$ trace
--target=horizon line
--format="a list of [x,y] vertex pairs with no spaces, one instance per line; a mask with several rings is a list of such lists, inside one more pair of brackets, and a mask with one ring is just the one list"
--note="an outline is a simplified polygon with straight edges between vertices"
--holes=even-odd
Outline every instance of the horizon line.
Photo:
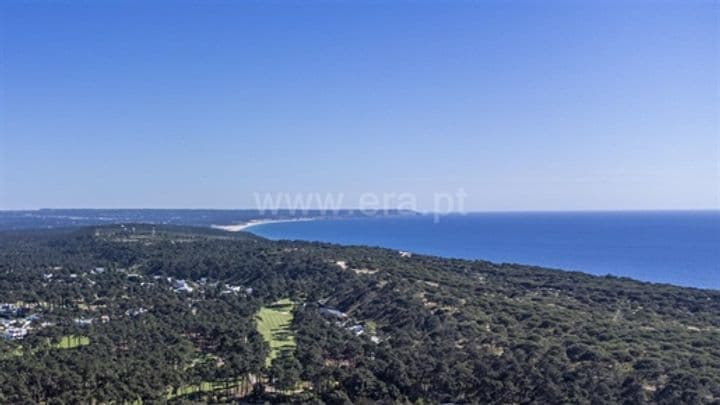
[[167,211],[253,211],[271,214],[282,211],[290,211],[301,214],[305,212],[322,212],[329,215],[340,212],[373,212],[378,213],[394,211],[407,212],[422,214],[461,215],[483,213],[540,213],[587,212],[689,212],[712,211],[720,211],[720,207],[702,208],[584,208],[578,209],[574,208],[568,209],[504,209],[453,211],[441,212],[429,210],[415,210],[403,208],[382,208],[376,209],[348,208],[327,209],[315,208],[302,209],[292,208],[263,209],[253,208],[156,208],[139,208],[135,207],[125,208],[85,207],[57,208],[43,207],[41,208],[31,208],[9,209],[0,208],[0,212],[26,212],[74,210],[101,211],[139,211],[144,210]]

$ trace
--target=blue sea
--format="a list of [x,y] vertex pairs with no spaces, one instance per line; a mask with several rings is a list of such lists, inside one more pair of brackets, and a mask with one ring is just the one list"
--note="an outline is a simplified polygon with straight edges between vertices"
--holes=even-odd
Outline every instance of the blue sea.
[[266,238],[331,242],[340,244],[377,246],[439,256],[533,265],[568,270],[575,270],[597,275],[609,274],[634,278],[639,280],[702,288],[720,289],[720,211],[706,211],[682,212],[670,212],[497,213],[484,213],[442,216],[437,223],[432,216],[378,217],[272,223],[253,226],[247,230]]

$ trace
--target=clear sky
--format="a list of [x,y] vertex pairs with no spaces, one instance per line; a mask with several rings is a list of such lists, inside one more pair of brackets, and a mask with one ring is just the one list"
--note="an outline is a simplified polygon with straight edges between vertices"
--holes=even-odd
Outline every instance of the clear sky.
[[360,193],[412,192],[425,209],[434,193],[465,190],[470,210],[659,209],[720,208],[720,65],[718,1],[619,2],[321,1],[194,2],[9,1],[0,4],[0,209],[52,207],[104,207],[233,208],[254,207],[254,192],[343,193],[349,207]]

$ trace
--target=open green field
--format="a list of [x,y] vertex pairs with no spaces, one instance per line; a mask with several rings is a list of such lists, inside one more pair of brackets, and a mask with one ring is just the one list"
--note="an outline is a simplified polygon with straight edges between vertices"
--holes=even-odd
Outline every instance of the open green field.
[[[49,338],[47,342],[52,349],[57,349],[61,350],[68,349],[72,349],[89,345],[91,340],[87,336],[67,335],[62,337],[58,343],[51,343]],[[6,359],[15,356],[15,357],[24,355],[26,353],[33,354],[40,350],[40,347],[30,348],[26,350],[23,346],[18,346],[8,351],[0,353],[0,359]]]
[[291,325],[293,317],[292,311],[294,304],[290,299],[283,299],[272,304],[261,308],[257,314],[257,326],[258,330],[271,347],[271,351],[266,360],[268,367],[276,357],[283,351],[293,351],[296,345]]
[[204,381],[198,384],[191,384],[183,386],[177,389],[168,388],[168,392],[165,397],[170,400],[196,393],[207,393],[220,391],[237,387],[242,383],[240,379],[228,382],[214,381]]
[[9,359],[13,357],[21,356],[23,355],[23,351],[22,347],[16,347],[14,348],[10,348],[9,350],[0,352],[0,359],[5,360],[5,359]]
[[53,345],[54,348],[61,349],[70,349],[89,345],[90,341],[89,337],[83,336],[69,335],[67,336],[63,336],[59,342]]

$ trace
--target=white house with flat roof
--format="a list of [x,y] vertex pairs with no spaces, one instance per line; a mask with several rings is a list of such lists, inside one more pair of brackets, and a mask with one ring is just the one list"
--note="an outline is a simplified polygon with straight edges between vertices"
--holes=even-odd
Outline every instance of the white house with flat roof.
[[28,332],[27,328],[23,327],[9,327],[3,331],[2,335],[4,339],[9,340],[18,340],[22,339],[26,336]]
[[193,289],[185,280],[179,279],[180,280],[175,280],[173,286],[174,287],[176,292],[185,292],[189,293],[193,291]]

